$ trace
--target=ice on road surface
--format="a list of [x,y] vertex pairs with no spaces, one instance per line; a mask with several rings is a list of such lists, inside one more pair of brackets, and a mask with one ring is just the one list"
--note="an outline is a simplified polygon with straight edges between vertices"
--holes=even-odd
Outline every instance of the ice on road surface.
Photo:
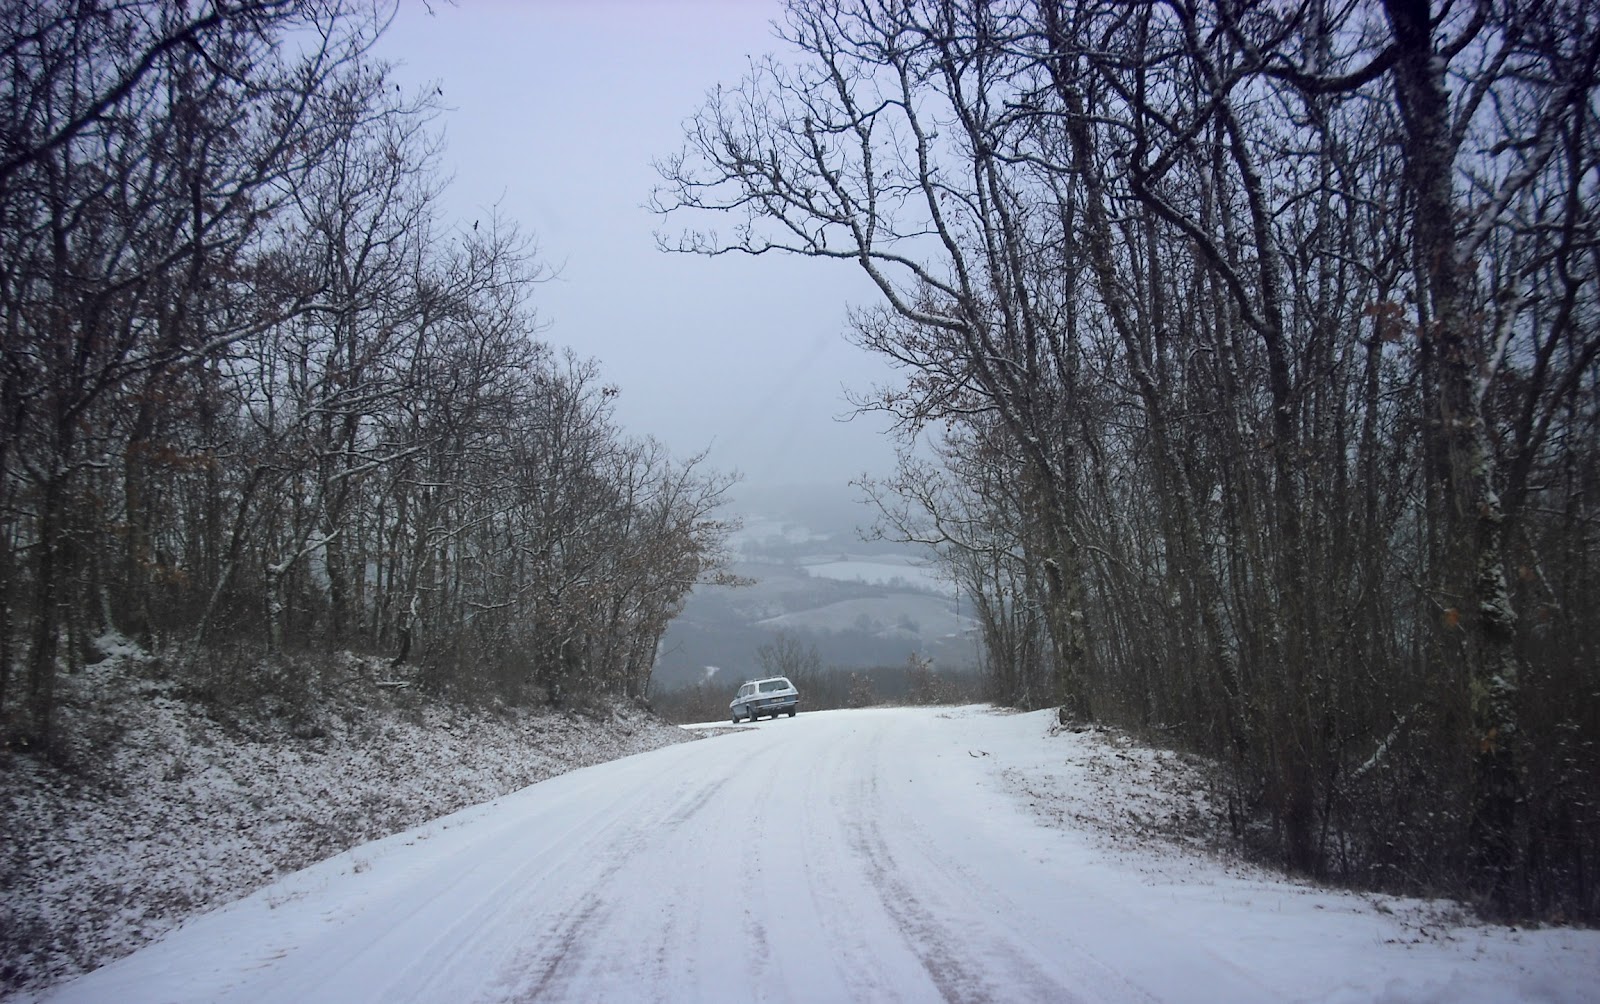
[[45,995],[51,1001],[157,1002],[638,1001],[1436,1001],[1585,1000],[1600,991],[1600,933],[1466,928],[1428,935],[1358,896],[1324,891],[1202,859],[1107,845],[1067,826],[1046,825],[1015,784],[1019,775],[1044,792],[1067,738],[1047,735],[1048,713],[1020,716],[967,707],[807,713],[569,773],[333,858],[185,924],[164,939]]

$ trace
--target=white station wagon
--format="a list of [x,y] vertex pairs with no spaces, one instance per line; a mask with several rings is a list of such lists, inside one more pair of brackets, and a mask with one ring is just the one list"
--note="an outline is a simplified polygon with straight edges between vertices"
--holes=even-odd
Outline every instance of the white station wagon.
[[773,677],[746,682],[740,688],[730,705],[732,721],[735,725],[745,718],[753,721],[764,715],[774,718],[785,712],[792,718],[798,711],[798,691],[788,679],[783,677]]

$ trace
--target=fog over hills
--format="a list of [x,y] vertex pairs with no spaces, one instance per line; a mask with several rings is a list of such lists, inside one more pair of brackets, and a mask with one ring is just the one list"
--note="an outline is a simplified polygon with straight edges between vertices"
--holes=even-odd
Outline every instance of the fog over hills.
[[758,670],[757,650],[782,630],[816,647],[825,666],[847,669],[904,664],[911,652],[932,657],[940,668],[969,668],[975,661],[972,620],[962,610],[952,584],[926,565],[916,549],[886,541],[864,541],[859,528],[871,524],[872,510],[852,500],[853,489],[825,486],[789,486],[741,490],[734,508],[745,524],[732,543],[738,557],[732,571],[756,583],[742,587],[699,586],[664,637],[652,684],[666,690],[711,678],[735,685]]

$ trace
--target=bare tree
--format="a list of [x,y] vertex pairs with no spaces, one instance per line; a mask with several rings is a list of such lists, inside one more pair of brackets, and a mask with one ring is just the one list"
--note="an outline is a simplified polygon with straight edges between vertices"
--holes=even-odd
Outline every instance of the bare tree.
[[[73,4],[17,4],[0,48],[7,65],[0,186],[6,266],[0,282],[6,319],[3,389],[4,508],[11,518],[11,556],[26,555],[32,612],[26,666],[29,732],[49,743],[60,628],[84,636],[76,611],[116,617],[112,595],[90,605],[82,591],[104,589],[108,570],[100,568],[99,585],[87,581],[103,544],[93,533],[97,517],[73,507],[96,496],[81,491],[110,458],[124,458],[129,519],[123,573],[142,578],[151,562],[145,492],[157,399],[189,388],[176,371],[202,362],[280,316],[236,308],[231,297],[263,225],[281,200],[279,182],[319,156],[336,134],[334,85],[370,43],[375,25],[333,5],[269,4],[209,5],[198,15],[166,4],[130,4],[95,12]],[[291,27],[307,29],[309,43],[292,55],[274,44]],[[12,625],[1,623],[0,683],[10,675]],[[306,308],[308,296],[276,304],[289,314]]]
[[[737,87],[718,90],[689,126],[684,152],[660,163],[662,212],[735,218],[725,235],[693,223],[669,248],[706,254],[782,252],[854,261],[876,282],[883,301],[854,315],[854,338],[902,366],[907,379],[860,402],[890,412],[907,438],[934,433],[944,444],[939,470],[914,462],[870,490],[889,534],[926,544],[961,577],[985,623],[987,654],[1008,700],[1022,699],[1030,613],[1044,623],[1063,717],[1103,717],[1184,738],[1229,763],[1228,811],[1243,842],[1269,822],[1268,848],[1293,870],[1473,892],[1489,910],[1595,909],[1592,887],[1577,878],[1600,848],[1569,835],[1588,811],[1573,779],[1588,755],[1567,738],[1600,728],[1568,656],[1554,647],[1594,565],[1584,481],[1597,377],[1592,229],[1595,27],[1585,5],[1271,4],[792,0],[784,34],[796,61],[765,60]],[[1523,601],[1540,612],[1534,626],[1515,616]]]

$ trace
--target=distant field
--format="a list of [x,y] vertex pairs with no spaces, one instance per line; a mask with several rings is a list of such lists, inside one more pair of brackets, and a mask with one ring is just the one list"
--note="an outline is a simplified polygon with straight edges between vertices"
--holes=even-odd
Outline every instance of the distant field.
[[664,690],[727,677],[742,679],[756,671],[761,651],[781,630],[814,649],[825,666],[848,670],[903,666],[912,653],[937,660],[942,668],[954,670],[975,660],[974,624],[950,581],[941,578],[917,549],[886,540],[862,540],[859,529],[872,515],[834,489],[816,490],[792,486],[767,498],[747,499],[739,516],[743,524],[730,541],[734,559],[730,570],[746,581],[742,586],[697,585],[663,638],[651,679]]
[[870,559],[859,559],[807,561],[801,565],[809,575],[844,581],[857,581],[887,586],[898,579],[912,587],[950,595],[954,594],[955,588],[950,579],[942,576],[933,568],[917,563],[912,559],[898,559],[894,556],[875,556]]
[[837,633],[854,630],[886,638],[900,636],[914,642],[923,639],[957,637],[976,627],[971,619],[958,614],[945,597],[910,593],[897,593],[883,597],[865,598],[829,604],[809,610],[789,612],[757,622],[760,626],[776,629],[815,631]]

